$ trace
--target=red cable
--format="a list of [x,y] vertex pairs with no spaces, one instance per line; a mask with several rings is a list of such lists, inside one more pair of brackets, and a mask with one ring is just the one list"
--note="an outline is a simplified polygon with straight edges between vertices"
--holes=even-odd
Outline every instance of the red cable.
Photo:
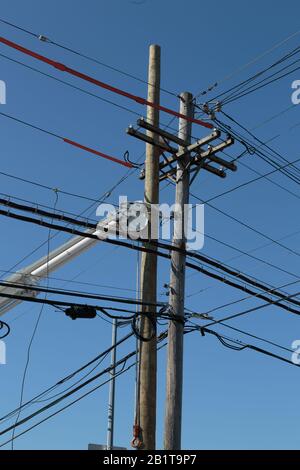
[[142,105],[146,105],[172,115],[176,117],[184,119],[189,122],[195,123],[210,129],[212,129],[213,125],[204,121],[189,117],[165,107],[154,103],[120,89],[98,80],[58,62],[36,53],[26,48],[3,37],[0,37],[0,42],[23,53],[50,65],[59,70],[70,74],[84,80],[94,84],[95,85],[132,100]]
[[132,164],[108,155],[106,154],[93,149],[82,145],[67,138],[63,138],[64,142],[81,149],[101,157],[120,164],[127,167],[132,168],[133,166]]
[[17,118],[11,115],[1,112],[0,111],[0,115],[13,120],[19,123],[39,131],[56,138],[61,140],[68,144],[81,149],[85,151],[101,157],[125,166],[129,168],[133,168],[134,166],[132,163],[113,157],[92,148],[85,146],[67,138],[60,136],[60,135],[32,124],[23,120]]

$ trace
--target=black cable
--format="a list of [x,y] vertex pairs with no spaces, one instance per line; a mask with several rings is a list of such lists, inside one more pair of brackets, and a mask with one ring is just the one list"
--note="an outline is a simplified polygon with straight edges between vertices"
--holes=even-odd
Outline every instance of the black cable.
[[[107,191],[99,197],[99,199],[94,202],[80,213],[78,216],[79,217],[81,216],[91,209],[96,203],[98,204],[103,203],[120,184],[121,184],[137,170],[135,168],[131,170],[127,170],[125,174]],[[11,270],[13,270],[23,262],[35,253],[46,244],[43,242],[36,248],[31,251],[20,260],[11,267]],[[55,238],[59,234],[57,233],[53,235],[52,235],[51,239]]]
[[[5,322],[0,320],[0,339],[4,339],[6,337],[10,334],[10,326]],[[7,330],[3,333],[1,333],[2,329],[6,328],[5,329]]]
[[[223,210],[208,202],[207,205],[219,213],[220,213],[226,217],[234,221],[240,225],[248,229],[266,239],[279,246],[285,250],[297,256],[300,256],[300,253],[296,251],[277,241],[268,235],[253,227],[230,214],[229,214]],[[195,199],[201,201],[199,202],[204,203],[204,200],[192,193],[190,193],[190,196],[194,197]]]
[[[278,157],[284,162],[286,163],[290,163],[290,161],[280,153],[271,147],[265,142],[264,142],[260,139],[251,131],[227,113],[221,110],[221,113],[227,118],[237,125],[245,131],[262,146],[266,148],[269,152],[270,151]],[[295,171],[296,169],[299,174],[300,172],[300,168],[296,167],[295,166]]]
[[[203,314],[207,317],[211,316],[211,314],[217,311],[237,304],[247,300],[252,299],[257,297],[257,294],[252,295],[254,294],[248,296],[220,305],[216,307],[212,308]],[[292,286],[299,283],[300,282],[299,280],[291,282],[287,283],[286,283],[276,288],[280,289]],[[272,288],[270,288],[267,292],[272,295]],[[289,295],[287,292],[284,299]]]
[[12,201],[8,195],[9,199],[0,198],[0,204],[7,207],[11,207],[17,210],[21,210],[27,212],[35,213],[41,216],[49,218],[53,220],[58,220],[81,226],[87,228],[95,228],[95,223],[91,223],[86,220],[79,220],[75,214],[71,214],[77,218],[66,216],[64,211],[59,210],[60,214],[47,211],[38,207],[40,206],[37,202],[35,207],[25,206],[27,205],[17,203]]
[[[207,264],[224,271],[229,275],[237,277],[242,280],[256,287],[260,288],[264,290],[269,290],[268,287],[263,284],[259,281],[251,279],[250,277],[245,275],[239,271],[235,271],[234,269],[206,256],[201,255],[197,253],[185,251],[185,254]],[[181,251],[172,245],[156,242],[152,242],[152,244],[158,247],[163,249]],[[8,204],[13,204],[13,207],[18,207],[18,209],[24,209],[35,213],[37,209],[32,207],[18,204],[19,205],[14,204],[9,201],[3,201]],[[65,218],[62,216],[58,216],[59,220],[63,220],[72,223],[74,220],[69,217]],[[56,215],[50,212],[42,211],[42,215],[48,215],[48,217],[56,217]],[[84,226],[88,226],[96,229],[96,224],[91,224],[86,221],[83,224]],[[275,291],[275,295],[283,297],[285,293],[281,294]],[[292,301],[297,305],[300,305],[300,302],[296,301]],[[82,224],[76,220],[75,219],[75,223]],[[95,297],[89,297],[99,299],[99,296]],[[41,288],[36,289],[42,291]],[[56,293],[53,290],[52,293]],[[87,298],[90,295],[86,295]],[[1,198],[0,201],[1,204]]]
[[[15,436],[15,439],[25,434],[46,421],[51,418],[64,411],[74,404],[100,388],[110,382],[113,378],[113,377],[111,377],[90,391],[85,393],[85,394],[68,404],[41,420]],[[114,379],[115,378],[126,372],[132,367],[136,364],[132,364],[129,366],[117,374],[119,375],[114,375]],[[2,447],[11,442],[11,439],[10,439],[0,445],[0,447]]]
[[[95,235],[66,227],[48,223],[44,221],[13,213],[9,211],[7,212],[0,210],[0,214],[20,220],[33,223],[41,226],[54,228],[54,229],[73,234],[98,240],[100,239]],[[248,293],[253,293],[252,290],[237,284],[219,275],[212,273],[201,267],[191,263],[187,262],[186,266],[199,271],[226,284]],[[143,246],[139,246],[119,240],[109,239],[105,239],[106,242],[112,244],[126,247],[131,249],[158,254],[159,256],[170,259],[170,254],[159,252],[154,249],[150,249]],[[180,249],[171,245],[167,245],[160,243],[156,243],[152,242],[152,244],[169,250],[181,251]],[[293,313],[299,314],[298,310],[293,309],[285,305],[281,305],[281,307]],[[195,253],[188,253],[188,255],[197,258],[200,256]],[[269,299],[259,293],[258,298],[267,300]],[[1,293],[0,296],[4,296],[8,297],[8,294]],[[22,301],[23,297],[19,296]],[[17,299],[17,296],[13,297]],[[34,300],[38,302],[38,299]]]
[[[56,399],[50,403],[44,406],[18,422],[17,425],[18,427],[23,424],[52,407],[57,405],[59,403],[88,385],[96,380],[103,375],[110,372],[113,368],[115,369],[121,365],[125,363],[132,357],[136,354],[135,350],[116,362],[115,365],[110,365],[105,369],[91,377],[71,390],[67,392],[60,397]],[[0,435],[6,434],[8,432],[14,427],[9,425],[9,427],[0,432]],[[162,341],[165,337],[166,331],[157,338],[158,343]],[[88,394],[100,387],[98,386],[91,391],[87,392]]]
[[25,291],[35,292],[42,293],[49,293],[59,295],[76,297],[89,299],[100,300],[105,300],[109,302],[113,302],[126,304],[133,305],[153,307],[162,307],[166,304],[162,302],[154,303],[149,303],[138,300],[133,298],[125,297],[102,295],[86,292],[75,291],[57,288],[55,289],[48,287],[40,287],[36,285],[32,284],[27,284],[20,282],[0,281],[0,286],[14,288],[20,288]]
[[[103,288],[120,291],[136,292],[136,289],[131,288],[127,287],[121,287],[113,285],[94,283],[85,281],[81,281],[72,279],[67,279],[59,277],[53,276],[49,276],[49,280],[63,282],[61,283],[68,284],[77,284],[85,286],[101,288]],[[19,271],[3,270],[0,269],[0,273],[7,274],[19,274]],[[9,279],[5,279],[2,281],[6,282],[9,282]],[[81,291],[76,291],[79,292]]]
[[150,342],[155,337],[156,333],[156,317],[155,317],[147,312],[143,312],[143,318],[147,318],[150,322],[151,328],[151,333],[149,337],[146,337],[141,334],[140,329],[140,323],[138,327],[138,320],[140,317],[139,315],[135,315],[132,319],[131,327],[137,339],[143,342]]
[[[129,78],[131,78],[141,83],[143,83],[153,87],[154,85],[146,80],[140,78],[134,75],[124,71],[114,66],[112,66],[90,56],[66,46],[56,42],[42,35],[35,33],[24,28],[7,21],[3,19],[0,19],[0,22],[23,32],[44,42],[55,46],[61,49],[74,54],[87,60],[97,64],[115,72],[119,73]],[[165,93],[178,98],[178,93],[172,92],[171,91],[161,87],[158,88]]]
[[[246,349],[250,349],[278,360],[282,361],[291,365],[298,367],[300,367],[300,364],[297,364],[290,360],[266,350],[253,345],[252,344],[244,343],[242,341],[230,338],[227,337],[205,327],[194,327],[202,332],[203,337],[207,333],[212,335],[216,337],[224,346],[237,351],[241,351]],[[229,342],[235,343],[235,346],[227,343],[226,341],[231,341]]]
[[[17,415],[16,420],[12,429],[11,448],[13,451],[14,447],[14,443],[15,429],[18,423],[20,417],[22,404],[23,402],[23,398],[25,387],[25,383],[27,375],[28,368],[30,363],[31,351],[32,346],[37,332],[43,312],[46,303],[43,303],[40,310],[35,323],[34,328],[31,335],[29,343],[27,348],[26,361],[23,373],[21,386],[20,399],[20,405],[19,403],[20,410]],[[48,231],[47,246],[47,260],[49,259],[50,251],[50,244],[51,230],[50,226]],[[58,195],[59,194],[55,193],[55,200],[53,210],[54,213],[58,202]],[[44,302],[47,298],[47,293],[45,293]],[[47,276],[48,278],[48,263],[47,261]],[[49,282],[47,278],[47,284]]]
[[11,178],[17,181],[19,181],[38,187],[52,191],[52,193],[55,188],[55,191],[61,194],[81,199],[96,203],[99,203],[99,199],[93,198],[75,193],[73,193],[53,187],[48,186],[34,181],[19,177],[18,176],[7,173],[1,171],[0,174],[6,177]]
[[72,84],[64,80],[58,78],[48,73],[42,71],[32,66],[30,66],[23,62],[12,58],[4,54],[0,53],[0,57],[8,60],[14,63],[22,66],[41,75],[51,79],[70,88],[74,89],[94,98],[111,105],[119,109],[121,109],[136,116],[141,117],[141,113],[136,112],[125,106],[117,103],[94,93],[86,90],[78,86]]
[[[272,74],[257,82],[245,89],[245,85],[249,85],[250,82],[246,83],[242,86],[239,86],[236,90],[236,91],[231,93],[226,96],[222,102],[223,103],[233,97],[243,93],[249,89],[254,88],[259,85],[264,83],[268,81],[267,80],[271,79],[277,75],[281,72],[287,69],[296,63],[300,61],[297,58],[295,61],[285,66],[277,71],[272,73]],[[299,53],[299,47],[294,50],[296,51],[292,53],[286,58],[289,59]],[[280,62],[276,64],[277,66],[278,64],[284,61],[280,61]],[[260,75],[262,74],[257,74]],[[255,80],[250,80],[253,81]]]
[[222,322],[219,323],[219,324],[227,328],[237,332],[253,338],[266,343],[270,345],[274,346],[285,351],[292,353],[294,352],[293,350],[283,346],[273,341],[263,338],[259,336],[245,331]]
[[[22,409],[38,401],[38,400],[68,381],[93,364],[98,361],[106,357],[111,351],[119,346],[124,343],[128,339],[133,336],[133,331],[116,342],[115,346],[111,346],[76,370],[58,381],[58,382],[32,398],[22,405]],[[4,421],[11,417],[19,411],[19,407],[14,410],[8,413],[0,418],[0,422]]]
[[[219,320],[215,320],[210,323],[204,325],[204,327],[212,326],[221,322],[227,321],[253,312],[269,306],[272,305],[276,305],[282,301],[283,300],[279,300],[273,301],[275,300],[270,300],[270,301],[263,304],[246,310],[226,317]],[[298,296],[300,292],[296,292],[298,293],[288,295],[287,298],[292,298]],[[206,313],[202,314],[205,315],[205,314]]]
[[[0,432],[0,436],[5,434],[13,429],[22,425],[47,410],[58,404],[70,396],[77,392],[91,383],[103,375],[110,372],[114,366],[110,366],[105,369],[91,377],[71,390],[62,395],[61,397],[57,398],[49,404],[45,405],[38,410],[29,415],[22,419],[17,422],[16,425],[12,425]],[[123,358],[116,362],[114,368],[116,368],[132,357],[135,353],[135,350]]]
[[238,94],[232,97],[231,99],[229,98],[223,102],[222,103],[224,106],[255,92],[275,82],[292,74],[300,69],[300,67],[297,67],[285,73],[278,77],[272,79],[267,82],[263,83],[259,85],[255,88],[254,86],[250,87],[243,93]]
[[257,78],[270,70],[280,64],[292,57],[299,52],[300,47],[296,47],[298,48],[295,48],[287,54],[286,54],[272,64],[260,71],[239,83],[231,87],[227,90],[223,92],[218,94],[208,101],[210,103],[214,101],[220,100],[221,97],[235,90],[237,90],[253,81]]
[[[237,131],[235,131],[229,126],[224,123],[222,123],[219,119],[215,119],[215,121],[220,128],[220,129],[230,131],[239,142],[243,144],[247,141],[249,145],[251,145],[257,155],[263,160],[274,168],[278,168],[282,162],[290,163],[290,161],[265,143],[259,139],[251,132],[231,117],[228,118],[230,119],[251,135],[251,137],[260,143],[260,148],[256,147],[255,144],[251,143],[245,136],[241,136]],[[294,174],[289,170],[279,170],[279,171],[295,183],[300,184],[300,177]],[[294,170],[298,173],[300,173],[300,169],[294,165],[291,165]],[[261,151],[261,147],[265,147],[265,152]],[[275,161],[274,158],[281,161],[280,163]],[[228,116],[227,114],[223,112],[224,115]]]
[[[184,251],[188,256],[193,257],[197,259],[202,262],[209,264],[214,267],[220,269],[224,271],[229,275],[237,277],[242,280],[256,287],[261,288],[264,290],[268,290],[269,288],[256,279],[254,280],[240,272],[235,270],[229,266],[216,260],[200,254],[192,252]],[[12,201],[2,200],[0,197],[0,204],[8,205],[8,206],[29,212],[37,213],[40,215],[59,219],[60,221],[64,221],[69,223],[73,223],[87,227],[96,229],[98,224],[90,223],[87,219],[83,222],[61,215],[57,215],[52,212],[42,211],[37,208],[11,202]],[[175,250],[179,251],[179,249],[174,247],[173,245],[165,244],[154,241],[151,243],[160,248],[169,250]],[[300,305],[300,302],[294,301],[297,305]],[[275,294],[281,296],[285,294],[277,294],[275,291]],[[98,299],[100,297],[93,297]],[[33,288],[35,286],[29,286]],[[56,293],[53,290],[52,293]]]
[[[300,158],[299,158],[295,160],[271,171],[252,179],[238,185],[230,189],[216,195],[210,198],[203,203],[205,203],[210,202],[214,200],[229,194],[239,189],[249,185],[262,179],[266,178],[271,175],[283,169],[296,163],[300,162]],[[300,198],[300,195],[296,197]]]
[[33,124],[27,122],[21,119],[17,118],[16,117],[3,112],[0,112],[0,115],[14,121],[19,123],[27,127],[29,127],[35,130],[37,130],[41,132],[51,136],[59,139],[63,139],[63,137],[51,131],[49,131]]

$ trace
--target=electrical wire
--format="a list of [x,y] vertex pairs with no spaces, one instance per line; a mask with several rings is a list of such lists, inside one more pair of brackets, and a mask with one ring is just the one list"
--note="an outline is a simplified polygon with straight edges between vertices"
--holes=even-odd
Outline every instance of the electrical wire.
[[31,123],[25,121],[16,117],[0,111],[0,115],[4,117],[12,120],[26,126],[55,138],[60,140],[74,147],[105,159],[119,164],[132,169],[132,164],[123,160],[116,158],[87,146],[81,144],[68,138],[62,136],[53,132],[40,127]]
[[[245,222],[217,207],[209,202],[205,203],[215,211],[234,221],[235,222],[251,231],[262,237],[285,250],[294,255],[299,256],[300,256],[300,253],[275,240],[275,239],[259,230]],[[202,203],[202,205],[205,201],[198,196],[193,193],[190,193],[191,196]]]
[[[125,342],[134,335],[132,331],[125,336],[118,340],[115,345],[111,346],[81,366],[71,373],[64,377],[58,381],[53,385],[49,387],[26,402],[22,406],[22,410],[36,403],[49,394],[58,388],[62,385],[69,381],[82,372],[99,361],[104,360],[112,350],[116,348]],[[20,407],[18,407],[0,418],[0,423],[1,423],[11,418],[19,411]],[[80,379],[78,383],[82,380]]]
[[[212,326],[219,323],[243,316],[249,313],[251,313],[262,309],[271,305],[276,305],[284,300],[273,301],[275,300],[270,300],[270,301],[258,306],[231,315],[226,317],[219,320],[215,320],[210,323],[204,325],[205,327]],[[285,298],[288,299],[298,296],[300,292],[296,292],[298,293],[290,294]]]
[[113,296],[103,295],[87,292],[67,290],[58,288],[54,289],[49,287],[40,287],[34,284],[28,284],[20,282],[0,281],[0,286],[4,287],[15,288],[20,288],[26,291],[41,293],[49,293],[59,295],[76,297],[89,299],[100,300],[105,300],[109,302],[123,303],[131,305],[143,306],[154,307],[164,307],[166,303],[160,302],[156,303],[142,302],[140,299],[139,301],[134,298]]
[[[185,254],[207,264],[224,271],[231,276],[237,277],[241,280],[246,282],[254,286],[254,287],[266,290],[269,288],[256,279],[252,279],[245,275],[239,271],[238,272],[229,266],[219,262],[219,261],[197,253],[189,251],[185,251]],[[160,248],[170,250],[177,250],[172,245],[156,242],[152,242],[152,244]],[[23,205],[17,204],[18,209],[24,209],[36,213],[37,209],[32,207]],[[46,215],[49,217],[55,217],[54,213],[42,211],[42,214],[38,212],[40,215]],[[72,219],[68,217],[59,216],[59,219],[67,221],[68,223],[72,223]],[[98,227],[94,224],[92,224],[86,221],[82,225],[91,227],[95,229]],[[88,293],[84,293],[85,297],[96,298],[100,299],[99,296],[93,297]],[[283,297],[285,295],[281,293],[275,292],[275,296],[276,295]],[[300,305],[300,302],[294,301],[295,304]],[[41,288],[36,288],[37,291],[42,291]],[[80,225],[80,221],[79,223],[76,219],[75,223]],[[56,293],[57,291],[52,290],[52,293]],[[28,286],[31,287],[34,291],[34,286]],[[15,203],[12,207],[16,207]],[[25,289],[26,287],[24,284],[23,286]],[[2,202],[0,198],[0,204]],[[7,203],[6,199],[4,202]],[[6,285],[2,283],[2,285]]]
[[[45,303],[42,303],[41,307],[34,326],[29,342],[27,349],[26,360],[25,366],[23,372],[21,386],[19,408],[20,406],[20,410],[17,415],[13,428],[12,427],[11,447],[12,451],[14,448],[14,444],[15,430],[18,424],[19,419],[21,414],[21,407],[22,407],[25,388],[25,383],[27,376],[28,369],[30,364],[31,355],[31,351],[34,340],[38,331],[38,328],[41,320],[45,305]],[[50,226],[48,231],[47,246],[47,270],[46,279],[48,275],[48,264],[50,252],[50,245],[51,229]],[[59,194],[55,193],[55,200],[53,210],[54,213],[58,202],[58,195]],[[44,300],[45,302],[47,299],[47,293],[45,293]]]
[[[57,398],[53,401],[34,412],[30,415],[24,418],[17,423],[18,427],[24,424],[35,417],[51,408],[59,403],[88,385],[96,380],[100,377],[110,372],[114,368],[121,366],[125,363],[132,357],[135,355],[135,350],[134,350],[121,359],[117,361],[115,365],[110,365],[105,369],[98,373],[94,375],[80,384],[68,391],[61,396]],[[165,339],[167,333],[163,333],[158,337],[157,342],[159,343]],[[12,429],[12,426],[9,427],[0,432],[0,435],[4,435]],[[86,393],[89,394],[99,388],[98,386]],[[4,445],[3,443],[0,447]]]
[[[103,82],[88,75],[49,58],[26,48],[25,47],[3,37],[0,37],[0,42],[5,45],[22,53],[49,65],[62,72],[65,72],[99,87],[126,98],[144,106],[148,106],[171,115],[199,125],[211,129],[213,128],[212,124],[190,117],[185,116],[185,115],[166,107],[155,103],[106,83]],[[74,145],[73,141],[72,145]]]
[[[268,177],[269,176],[283,169],[296,163],[300,162],[300,158],[297,158],[297,159],[283,165],[268,172],[257,177],[240,184],[230,189],[216,195],[210,198],[204,202],[204,204],[212,201],[229,194],[237,190],[247,186],[253,183]],[[300,198],[300,194],[296,197]]]
[[300,368],[300,364],[297,364],[290,360],[282,356],[280,356],[274,353],[258,347],[254,345],[247,343],[242,342],[242,341],[231,338],[218,333],[205,327],[195,327],[195,329],[199,330],[204,337],[206,333],[213,335],[220,341],[223,346],[227,347],[236,351],[241,351],[247,349],[249,349],[268,356],[278,360]]
[[[10,326],[5,322],[0,320],[0,338],[1,340],[8,336],[10,333]],[[5,329],[4,333],[2,333],[2,330]]]
[[[275,168],[277,168],[283,163],[290,163],[290,161],[272,148],[267,144],[259,139],[250,131],[243,126],[230,116],[223,112],[224,115],[228,116],[228,118],[240,126],[244,130],[251,135],[251,137],[261,144],[259,148],[248,139],[232,129],[232,127],[227,125],[219,120],[220,119],[215,119],[218,126],[223,129],[230,129],[230,131],[240,143],[250,145],[254,152],[256,154],[263,160]],[[297,175],[293,173],[289,170],[278,170],[287,177],[294,182],[298,184],[300,183],[300,169],[293,164],[292,167],[294,171],[298,173]],[[261,146],[265,148],[264,153],[261,149]]]
[[[233,72],[226,76],[221,80],[217,82],[216,82],[205,90],[202,91],[197,94],[196,94],[195,98],[205,95],[209,92],[213,90],[214,88],[218,87],[225,82],[229,80],[234,76],[257,62],[281,46],[295,37],[300,34],[300,30],[298,30],[281,41],[277,43],[272,47],[261,54],[260,54],[253,59],[242,66],[238,68]],[[215,100],[218,96],[214,97],[211,101]]]
[[[37,224],[41,226],[54,228],[54,229],[93,239],[100,240],[97,236],[91,233],[84,232],[55,224],[52,224],[39,219],[32,218],[18,214],[14,214],[10,211],[4,211],[0,210],[0,214],[20,220]],[[242,285],[240,285],[220,275],[213,273],[202,267],[189,262],[187,262],[186,266],[192,268],[224,283],[248,293],[252,293],[254,291]],[[111,239],[106,239],[103,241],[116,245],[120,245],[132,249],[147,252],[156,253],[160,256],[169,259],[171,254],[167,253],[158,252],[154,249],[150,249],[143,246],[142,247],[124,241]],[[174,245],[169,245],[156,242],[150,242],[154,245],[168,250],[183,251]],[[188,255],[197,259],[203,259],[202,255],[193,252],[189,252]],[[281,307],[293,313],[298,314],[298,310],[293,309],[285,305],[281,305]],[[259,294],[259,298],[266,300],[264,294]],[[8,294],[1,293],[0,296],[5,296],[9,299]]]
[[[44,43],[53,45],[59,48],[76,55],[89,61],[97,64],[122,75],[135,80],[141,83],[147,84],[149,86],[153,87],[154,85],[146,80],[143,79],[114,66],[108,64],[95,58],[74,49],[75,48],[68,47],[64,45],[47,38],[43,35],[38,34],[16,25],[1,18],[0,22],[23,32],[29,35],[38,39]],[[178,97],[178,94],[176,93],[161,87],[159,87],[160,91],[161,91],[174,97]]]
[[[228,89],[228,90],[218,94],[208,101],[210,103],[222,99],[222,103],[226,98],[227,96],[231,96],[235,93],[237,93],[243,88],[270,70],[276,67],[297,54],[298,54],[300,48],[296,47],[288,53],[283,56],[270,65],[261,70],[248,78],[237,84]],[[225,96],[225,98],[221,98]]]

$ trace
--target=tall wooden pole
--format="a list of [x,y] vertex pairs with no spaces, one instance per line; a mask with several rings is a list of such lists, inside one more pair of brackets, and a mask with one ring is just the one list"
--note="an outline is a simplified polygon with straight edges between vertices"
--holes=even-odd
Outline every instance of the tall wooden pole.
[[[175,321],[171,320],[169,324],[168,337],[167,366],[166,400],[164,445],[165,450],[179,450],[181,445],[182,396],[183,374],[183,322]],[[186,250],[186,239],[184,235],[184,207],[189,201],[189,172],[188,165],[190,156],[187,154],[177,162],[176,185],[176,194],[175,201],[177,206],[180,210],[175,210],[174,219],[174,226],[173,245],[182,249]],[[170,307],[170,313],[183,318],[184,314],[185,274],[185,263],[186,259],[185,255],[181,252],[172,251],[171,258],[170,289],[169,303]],[[180,113],[190,117],[193,116],[192,94],[185,92],[181,94]],[[191,136],[191,124],[184,119],[180,119],[178,136],[186,142],[186,146],[190,144]],[[180,147],[179,150],[184,150],[184,147]]]
[[111,368],[112,366],[111,375],[111,379],[109,385],[109,391],[108,414],[108,418],[107,439],[107,450],[112,450],[114,446],[114,423],[115,401],[115,385],[116,379],[115,375],[116,353],[117,332],[118,324],[118,320],[113,318],[112,327],[112,346],[113,348],[111,352]]
[[[140,341],[140,371],[139,375],[140,379],[139,390],[139,425],[141,429],[141,436],[143,443],[143,449],[155,450],[156,417],[156,387],[157,363],[156,340],[156,330],[155,337],[149,342]],[[147,143],[146,148],[145,175],[145,186],[144,199],[150,210],[150,204],[159,204],[159,148]],[[141,301],[147,303],[156,303],[157,277],[157,255],[152,253],[142,253],[141,260]],[[160,95],[160,47],[157,45],[151,45],[149,50],[148,93],[148,100],[159,105]],[[149,338],[153,331],[153,323],[147,318],[142,318],[141,331],[143,337]],[[151,107],[147,107],[147,121],[157,127],[159,126],[159,111]],[[153,307],[149,308],[143,308],[143,312],[153,314]],[[147,132],[153,139],[158,140],[158,136],[151,132]],[[149,246],[146,241],[144,246]]]

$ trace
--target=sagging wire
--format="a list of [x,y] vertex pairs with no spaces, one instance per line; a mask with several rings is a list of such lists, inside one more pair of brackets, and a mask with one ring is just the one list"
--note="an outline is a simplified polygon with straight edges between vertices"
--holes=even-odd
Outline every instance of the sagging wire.
[[128,150],[126,150],[123,156],[125,162],[131,165],[133,167],[131,168],[139,169],[143,167],[144,165],[144,163],[140,163],[134,162],[129,158],[130,155]]
[[3,339],[9,335],[11,330],[10,331],[10,326],[5,322],[4,321],[0,321],[0,333],[2,329],[6,329],[6,331],[0,335],[0,339]]
[[224,346],[228,348],[236,351],[240,351],[248,349],[254,351],[281,361],[300,368],[300,364],[297,363],[291,360],[267,350],[261,348],[249,343],[244,343],[240,340],[227,337],[205,327],[199,326],[194,327],[189,327],[187,332],[191,332],[196,330],[200,331],[200,332],[203,337],[207,333],[212,335],[216,337],[220,342]]

